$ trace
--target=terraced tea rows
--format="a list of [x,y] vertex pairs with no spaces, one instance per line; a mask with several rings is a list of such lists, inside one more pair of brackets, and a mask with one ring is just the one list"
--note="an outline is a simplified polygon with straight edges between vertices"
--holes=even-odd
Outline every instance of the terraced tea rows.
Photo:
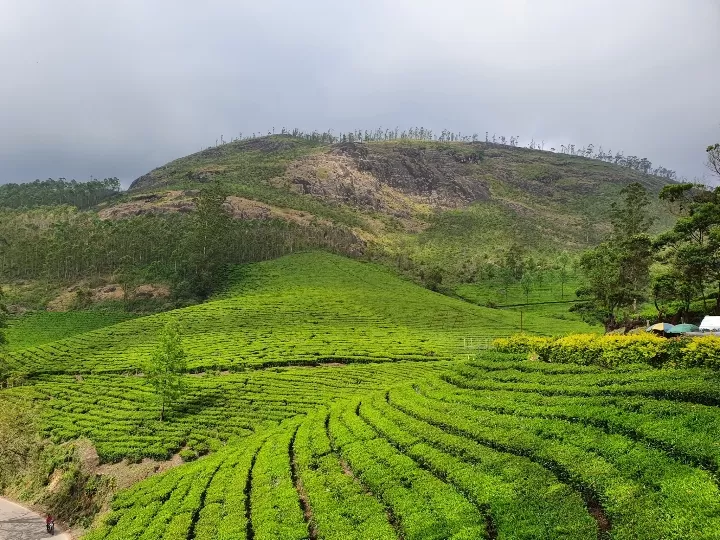
[[12,318],[5,332],[8,339],[8,350],[14,351],[48,343],[72,336],[107,327],[137,317],[133,314],[120,312],[38,312]]
[[[520,323],[518,315],[475,306],[434,293],[398,278],[378,267],[327,254],[307,253],[242,267],[234,277],[234,284],[223,298],[205,304],[122,323],[115,326],[11,354],[9,359],[13,367],[32,373],[67,374],[137,372],[155,346],[157,333],[171,317],[179,320],[186,337],[185,344],[190,369],[196,371],[211,369],[237,370],[291,364],[315,364],[325,362],[374,362],[392,360],[421,360],[449,358],[457,353],[464,336],[507,335]],[[584,323],[525,317],[525,329],[546,335],[571,331],[593,331]]]
[[158,421],[159,409],[151,389],[142,377],[114,375],[66,376],[43,376],[34,385],[6,390],[2,395],[7,399],[33,400],[42,405],[44,432],[56,441],[65,441],[83,437],[89,438],[96,446],[101,461],[138,460],[144,457],[163,459],[184,448],[182,455],[186,458],[216,450],[233,436],[246,436],[263,427],[309,411],[340,397],[387,387],[388,381],[410,380],[447,368],[444,362],[420,363],[399,362],[388,364],[366,364],[310,368],[279,368],[272,370],[214,376],[186,376],[186,392],[167,422]]
[[[277,428],[269,428],[225,447],[216,454],[147,481],[117,495],[110,516],[87,538],[146,538],[150,528],[164,538],[328,538],[372,538],[439,539],[451,538],[676,539],[720,537],[720,492],[718,488],[720,408],[706,402],[720,399],[718,374],[696,370],[662,371],[639,367],[616,371],[580,366],[555,366],[497,355],[488,355],[454,370],[422,375],[382,391],[368,390],[284,420]],[[507,386],[510,379],[519,389]]]

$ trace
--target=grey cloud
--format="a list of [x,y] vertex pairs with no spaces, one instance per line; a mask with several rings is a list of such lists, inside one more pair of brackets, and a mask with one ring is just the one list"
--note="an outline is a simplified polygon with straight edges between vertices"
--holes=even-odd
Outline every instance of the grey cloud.
[[438,130],[519,135],[525,144],[532,138],[553,143],[590,143],[650,158],[689,177],[704,175],[704,146],[720,139],[720,34],[720,8],[715,0],[572,2],[447,0],[443,2],[412,0],[341,2],[327,0],[244,2],[223,1],[27,2],[0,0],[0,183],[50,177],[119,176],[126,184],[151,168],[212,143],[222,134],[227,138],[284,126],[324,130],[422,125]]

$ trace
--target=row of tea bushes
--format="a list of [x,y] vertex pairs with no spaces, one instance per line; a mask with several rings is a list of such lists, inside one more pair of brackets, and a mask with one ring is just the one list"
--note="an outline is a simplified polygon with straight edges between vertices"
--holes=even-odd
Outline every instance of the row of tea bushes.
[[611,367],[641,363],[657,366],[676,367],[703,367],[720,370],[720,337],[710,335],[706,336],[690,338],[685,337],[669,339],[650,334],[622,335],[577,334],[556,338],[549,338],[519,334],[511,337],[496,339],[493,343],[494,349],[501,353],[534,354],[541,361],[556,363],[570,363]]

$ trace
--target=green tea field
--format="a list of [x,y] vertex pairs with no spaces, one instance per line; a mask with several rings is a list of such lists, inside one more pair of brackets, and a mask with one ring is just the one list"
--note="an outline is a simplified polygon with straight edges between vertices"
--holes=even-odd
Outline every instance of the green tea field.
[[[25,344],[6,353],[13,366],[25,374],[22,384],[0,390],[0,401],[37,404],[40,433],[57,445],[81,439],[91,442],[102,465],[150,461],[183,463],[118,491],[81,536],[87,540],[152,539],[423,539],[720,539],[720,374],[711,368],[675,369],[628,364],[612,369],[595,365],[555,364],[482,349],[491,338],[519,331],[518,313],[478,306],[423,289],[375,265],[320,253],[305,253],[236,268],[226,291],[204,304],[112,324],[84,327],[83,314],[73,314],[55,342],[28,318]],[[188,362],[183,392],[161,422],[158,401],[143,371],[164,326],[171,320],[179,321]],[[595,330],[579,321],[525,313],[524,329],[534,335],[554,335]]]
[[71,312],[34,312],[17,318],[11,319],[6,334],[9,344],[7,349],[14,351],[48,343],[108,326],[130,319],[134,318],[134,314],[119,312],[114,313],[69,311]]
[[[326,362],[367,362],[447,359],[456,355],[467,337],[509,335],[519,330],[519,314],[479,307],[432,292],[400,279],[381,267],[323,253],[306,253],[241,267],[233,278],[232,285],[222,298],[204,304],[130,321],[38,346],[10,353],[11,366],[29,373],[118,373],[138,371],[154,346],[158,331],[171,319],[178,320],[187,338],[185,345],[191,370],[196,372],[215,369],[237,371],[250,368],[297,364],[311,365]],[[582,322],[562,321],[533,315],[525,318],[524,330],[545,335],[594,330]]]
[[666,372],[633,366],[617,372],[588,367],[541,364],[505,355],[489,354],[444,370],[419,373],[408,382],[386,382],[387,390],[366,389],[352,396],[319,405],[229,445],[208,457],[154,477],[116,495],[110,513],[87,535],[87,539],[152,538],[287,538],[369,538],[466,539],[489,538],[656,539],[717,538],[720,530],[720,493],[717,482],[720,453],[718,442],[720,378],[715,372],[692,371]]

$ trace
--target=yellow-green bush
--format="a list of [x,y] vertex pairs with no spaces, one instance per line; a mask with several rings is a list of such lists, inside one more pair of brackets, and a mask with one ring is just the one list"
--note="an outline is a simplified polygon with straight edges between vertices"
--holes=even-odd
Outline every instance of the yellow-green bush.
[[552,341],[552,338],[533,336],[525,334],[516,334],[506,338],[498,338],[493,341],[492,347],[499,352],[516,354],[520,354],[534,352]]
[[556,363],[574,363],[587,365],[591,364],[612,367],[637,363],[644,363],[658,366],[663,365],[678,367],[704,367],[720,369],[720,337],[713,336],[667,339],[649,334],[618,335],[576,334],[558,338],[542,338],[524,335],[518,335],[493,341],[495,349],[501,352],[514,353],[535,353],[541,361]]
[[592,364],[614,367],[625,364],[638,363],[644,363],[655,364],[660,362],[667,340],[650,334],[644,335],[612,335],[578,334],[560,338],[538,351],[540,358],[548,362],[565,363]]
[[[705,336],[687,340],[680,352],[680,360],[679,365],[685,366],[706,367],[714,369],[720,369],[720,337],[716,336]],[[678,359],[670,359],[676,361]]]

